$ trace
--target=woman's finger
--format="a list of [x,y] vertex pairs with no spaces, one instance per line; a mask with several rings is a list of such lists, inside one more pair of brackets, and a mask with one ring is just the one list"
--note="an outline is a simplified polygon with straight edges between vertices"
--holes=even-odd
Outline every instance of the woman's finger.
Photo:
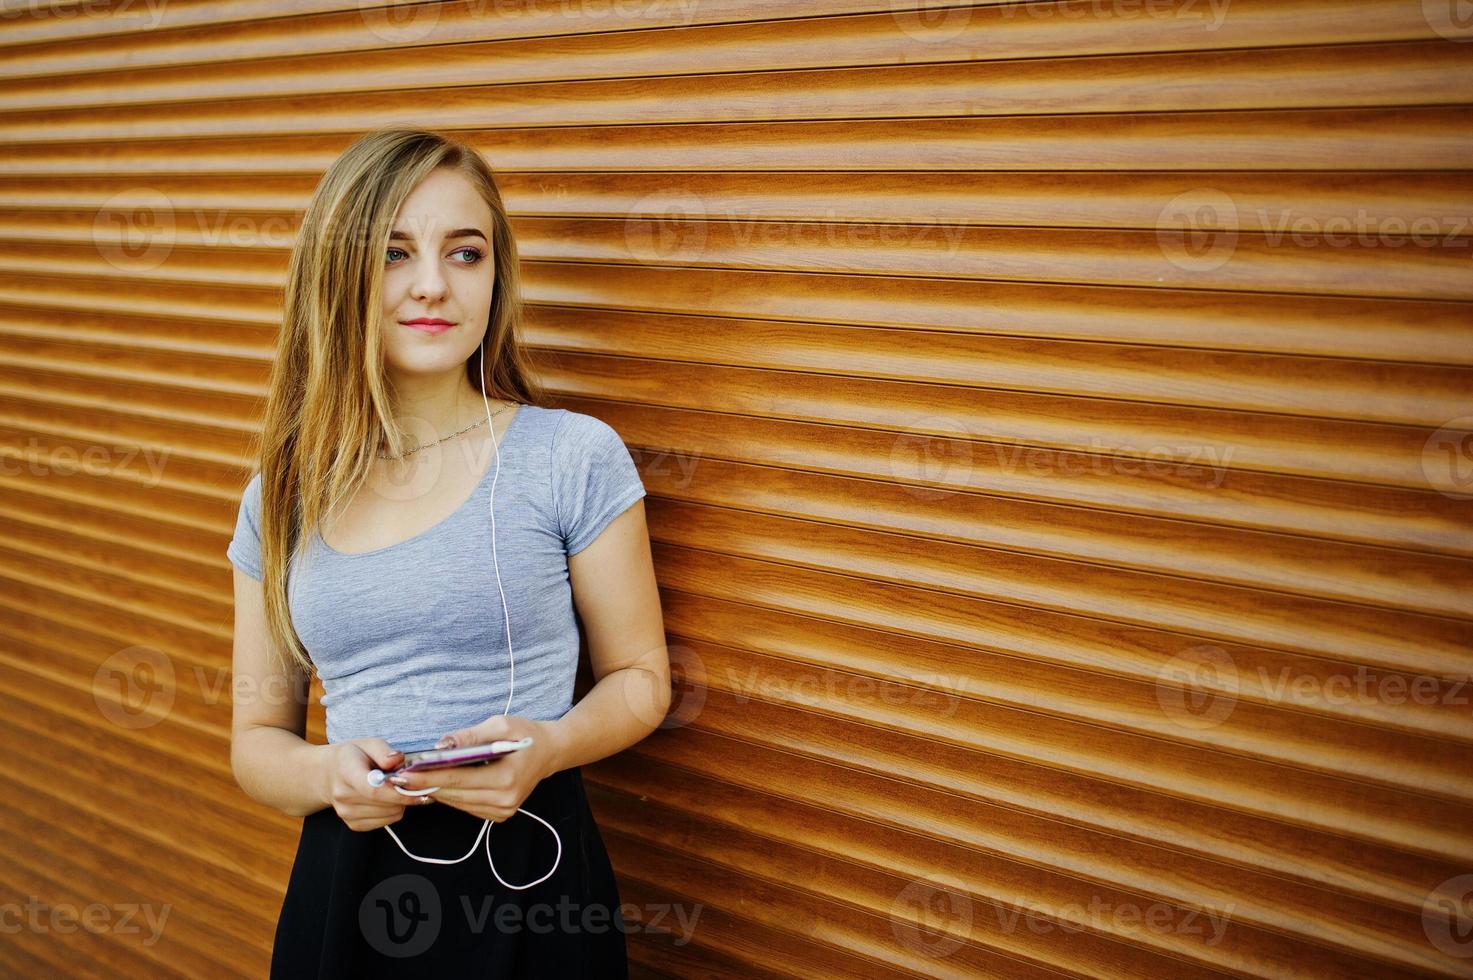
[[516,813],[521,801],[514,801],[505,792],[469,790],[446,790],[433,794],[437,801],[499,822],[508,819]]
[[447,769],[399,773],[385,784],[394,785],[406,790],[417,790],[437,786],[447,789],[484,790],[505,790],[516,782],[516,771],[511,768],[502,768],[502,764],[494,763],[482,766],[466,766]]

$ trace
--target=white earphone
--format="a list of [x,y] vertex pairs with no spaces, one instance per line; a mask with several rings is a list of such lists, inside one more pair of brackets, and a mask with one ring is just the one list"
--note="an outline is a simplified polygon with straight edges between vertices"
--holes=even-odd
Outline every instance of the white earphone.
[[[406,848],[391,826],[384,827],[407,856],[424,863],[449,864],[459,863],[469,857],[484,837],[486,855],[493,874],[503,886],[516,890],[529,888],[544,881],[555,872],[560,862],[562,847],[560,836],[548,821],[518,806],[517,811],[537,820],[551,831],[557,843],[557,851],[552,868],[542,877],[523,885],[513,885],[501,879],[495,868],[490,849],[489,831],[494,821],[486,818],[477,837],[464,856],[454,859],[442,859],[415,855]],[[511,707],[514,688],[514,655],[512,648],[509,614],[499,573],[499,563],[496,554],[494,495],[500,467],[499,444],[494,432],[494,427],[483,380],[482,393],[496,456],[496,466],[488,507],[491,518],[493,561],[503,608],[510,661],[508,704],[501,714],[506,715]],[[411,792],[395,785],[396,791],[405,796],[425,796],[442,788],[437,786]],[[376,768],[369,773],[368,780],[371,785],[381,786],[386,776]]]

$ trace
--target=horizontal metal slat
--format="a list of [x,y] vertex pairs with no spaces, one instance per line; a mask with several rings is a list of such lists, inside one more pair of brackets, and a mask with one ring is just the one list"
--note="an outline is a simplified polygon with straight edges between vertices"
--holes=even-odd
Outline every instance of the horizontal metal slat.
[[[848,172],[913,170],[926,171],[1187,171],[1260,170],[1298,171],[1463,170],[1473,150],[1473,137],[1462,124],[1461,108],[1396,108],[1123,114],[835,121],[765,124],[726,123],[555,129],[469,129],[464,136],[498,168],[532,172],[640,170],[670,172],[694,170]],[[245,138],[226,126],[214,139],[191,127],[171,126],[166,138],[153,129],[127,140],[113,133],[102,147],[88,137],[87,171],[114,160],[160,172],[319,172],[362,128],[354,122],[339,133],[261,134]],[[68,172],[79,167],[75,143],[48,140],[38,131],[36,141],[12,141],[0,173]],[[415,123],[436,124],[416,110]],[[382,114],[362,124],[383,124]]]
[[[663,864],[678,855],[699,854],[705,875],[720,880],[743,875],[742,892],[780,890],[789,893],[808,910],[802,921],[821,918],[826,927],[842,919],[829,908],[855,909],[881,923],[886,918],[915,926],[931,924],[913,917],[912,909],[893,905],[895,897],[907,884],[903,878],[841,860],[787,840],[775,840],[736,826],[707,827],[683,810],[661,803],[639,809],[644,819],[618,804],[625,796],[607,794],[602,823],[604,836],[642,845],[645,855],[661,854]],[[1133,969],[1154,976],[1189,978],[1197,973],[1158,948],[1113,946],[1119,939],[1087,926],[1071,931],[1069,951],[1090,964],[1090,975],[1128,977]],[[980,957],[991,954],[1022,956],[1061,968],[1069,961],[1060,957],[1059,943],[1030,929],[1009,933],[1005,929],[980,927],[974,918],[971,928],[949,938],[956,947],[945,958],[959,970],[980,968]],[[925,961],[902,944],[896,952],[874,951],[890,969],[918,970]],[[888,937],[881,930],[865,935],[869,945]],[[1111,889],[1102,896],[1107,903],[1119,894]],[[983,922],[994,917],[983,912]]]
[[755,321],[830,323],[1025,338],[1047,338],[1103,343],[1135,343],[1210,350],[1295,354],[1465,366],[1473,362],[1473,303],[1282,295],[871,276],[805,276],[788,273],[685,268],[679,271],[680,289],[672,289],[670,268],[604,265],[594,275],[586,265],[532,262],[523,272],[528,302],[566,307],[575,316],[589,309],[750,318]]
[[[1331,600],[1409,608],[1427,612],[1460,608],[1473,567],[1463,558],[1209,525],[979,494],[934,491],[885,479],[867,479],[808,472],[637,446],[645,489],[654,497],[858,528],[870,528],[932,539],[1139,571],[1146,571]],[[896,439],[897,453],[909,447],[904,437]]]
[[[1269,877],[1250,887],[1241,871],[1121,840],[1095,839],[1065,822],[1040,822],[1034,817],[976,804],[966,796],[932,793],[931,787],[907,787],[902,800],[891,777],[864,772],[824,772],[826,762],[769,751],[761,738],[751,743],[725,746],[746,758],[742,787],[763,779],[773,784],[761,791],[779,798],[765,807],[748,792],[710,788],[709,806],[712,818],[750,827],[788,814],[797,828],[791,838],[805,845],[817,833],[822,846],[843,849],[851,862],[861,858],[852,851],[868,839],[897,836],[892,827],[919,838],[909,852],[917,862],[942,845],[932,835],[975,851],[943,864],[973,887],[988,879],[995,899],[1024,896],[1036,907],[1079,905],[1081,892],[1145,902],[1171,903],[1170,894],[1184,888],[1195,895],[1194,904],[1221,911],[1231,904],[1230,927],[1255,933],[1268,916],[1276,929],[1297,933],[1319,927],[1290,911],[1289,896],[1299,888]],[[801,811],[833,812],[844,828],[855,814],[863,818],[851,832],[807,830]],[[1382,913],[1363,908],[1367,945],[1379,945],[1394,958],[1402,957],[1383,930]],[[1329,920],[1355,904],[1314,888],[1325,900],[1304,914]],[[670,738],[660,738],[657,746],[641,746],[638,764],[651,773],[645,747],[663,760],[665,745],[680,752]],[[640,794],[655,799],[682,799],[682,790],[647,787]],[[1363,937],[1331,928],[1338,933],[1331,944],[1353,949]],[[1410,928],[1421,928],[1415,911],[1385,917]],[[773,812],[769,818],[743,818],[747,805]],[[1219,901],[1247,887],[1251,890],[1236,903]],[[897,857],[892,863],[902,875],[910,861]],[[681,737],[702,740],[693,728],[684,728]],[[1245,951],[1263,951],[1256,935]],[[764,722],[776,721],[773,714],[759,709]],[[944,826],[928,822],[944,814]],[[684,783],[705,783],[692,774]],[[779,781],[765,772],[783,772]],[[1269,947],[1283,939],[1266,939]]]
[[[262,63],[201,83],[198,66],[110,75],[103,82],[95,73],[19,84],[19,90],[0,116],[0,134],[27,141],[154,133],[180,122],[217,136],[225,113],[241,122],[237,133],[294,131],[293,112],[319,128],[340,129],[366,111],[397,113],[396,99],[433,97],[434,126],[461,128],[481,122],[488,87],[494,86],[498,125],[555,127],[832,119],[1243,110],[1445,104],[1465,103],[1473,93],[1473,72],[1454,44],[1441,40],[1316,48],[1080,56],[1066,47],[1031,53],[1019,61],[971,61],[955,65],[887,65],[844,69],[776,70],[769,64],[724,64],[703,49],[698,74],[670,74],[649,63],[650,76],[610,77],[606,46],[589,52],[578,75],[596,75],[586,82],[560,72],[560,62],[530,56],[524,70],[507,72],[499,45],[438,55],[419,70],[365,65],[376,60],[402,64],[402,52],[363,56]],[[890,28],[905,48],[894,56],[902,62],[928,58],[931,47],[906,35],[892,20]],[[804,25],[803,51],[821,51]],[[302,93],[299,78],[313,76],[312,93]]]
[[[892,929],[893,918],[877,916],[841,903],[827,902],[816,911],[809,895],[795,885],[769,882],[728,866],[651,846],[643,836],[631,836],[609,827],[602,834],[614,864],[633,867],[640,878],[667,888],[678,882],[687,894],[705,904],[717,906],[739,894],[745,901],[732,912],[761,926],[783,930],[821,949],[836,948],[873,959],[875,969],[904,970],[926,976],[925,964],[936,962],[922,951],[899,944]],[[1010,950],[999,944],[991,948],[964,942],[946,957],[947,977],[1002,975],[1013,977],[1050,976],[1043,971],[1049,964],[1038,959],[1023,959],[1016,950],[1022,943],[1014,941]],[[1104,940],[1089,945],[1098,965],[1105,963]],[[1050,958],[1062,962],[1056,950]]]
[[[328,0],[239,0],[229,3],[180,1],[157,8],[139,7],[120,12],[131,16],[72,18],[39,18],[9,27],[0,43],[17,47],[16,57],[32,72],[100,71],[140,64],[187,64],[208,61],[235,62],[268,56],[329,50],[364,51],[413,40],[456,43],[493,37],[533,37],[541,45],[570,35],[607,33],[611,28],[642,29],[712,23],[883,11],[930,10],[932,5],[906,0],[764,0],[703,0],[697,5],[634,6],[616,9],[619,20],[611,20],[607,7],[583,9],[553,2],[495,6],[496,16],[485,16],[485,5],[478,3],[420,10],[409,20],[391,0],[370,4]],[[1010,2],[1006,0],[973,0],[980,4]]]
[[1188,480],[1192,471],[1210,470],[1218,487],[1227,471],[1237,469],[1431,491],[1424,450],[1435,429],[1197,409],[1181,406],[990,390],[983,396],[969,389],[938,385],[927,386],[843,377],[820,377],[700,364],[619,358],[617,371],[607,371],[608,358],[571,353],[539,359],[540,376],[560,390],[597,389],[600,396],[636,403],[696,410],[714,403],[729,412],[829,425],[878,428],[896,437],[974,440],[1096,454],[1118,459],[1117,470],[1133,465],[1158,472],[1172,468],[1172,478]]
[[[1459,105],[1473,99],[1473,67],[1447,41],[1355,47],[1326,52],[1255,52],[1105,57],[920,68],[850,69],[838,85],[833,71],[739,75],[714,88],[707,76],[494,87],[498,130],[557,130],[738,124],[774,128],[825,119],[1002,118],[1031,115],[1066,116],[1079,123],[1096,116],[1221,113],[1230,120],[1240,112],[1309,111],[1332,118],[1336,110],[1392,106]],[[221,87],[215,99],[36,109],[0,112],[0,138],[11,144],[150,139],[163,132],[193,139],[362,131],[394,121],[460,131],[485,122],[486,84],[436,89],[432,104],[416,88],[258,97]],[[197,79],[190,76],[179,93],[196,91]],[[114,98],[128,92],[126,87],[112,87]]]
[[[689,268],[715,268],[815,275],[903,276],[1180,290],[1185,289],[1465,302],[1473,298],[1466,271],[1473,254],[1473,223],[1431,219],[1433,227],[1416,233],[1429,244],[1412,249],[1407,231],[1395,235],[1373,228],[1356,237],[1328,231],[1299,240],[1278,233],[1211,233],[1199,244],[1198,232],[1164,220],[1159,231],[1004,229],[932,225],[879,227],[844,223],[760,224],[680,217],[644,223],[610,219],[521,219],[515,222],[520,247],[529,261],[653,265],[672,273],[668,291],[680,288],[679,274]],[[1206,188],[1189,197],[1191,206],[1216,200],[1215,192]],[[655,234],[667,235],[658,248],[649,245]],[[1198,302],[1208,306],[1215,298],[1204,294]]]
[[716,412],[682,410],[597,400],[597,387],[590,382],[560,393],[561,405],[601,415],[657,470],[696,466],[706,457],[781,468],[795,481],[807,472],[882,480],[911,489],[918,498],[958,504],[953,495],[965,492],[1291,534],[1457,555],[1473,554],[1466,504],[1433,492],[1340,483],[1227,469],[1216,475],[1205,468],[1171,467],[1170,472],[1119,465],[1105,457],[964,439],[965,433],[888,432]]
[[[1358,229],[1333,224],[1272,228],[1262,232],[1214,230],[1200,243],[1184,215],[1200,207],[1230,215],[1239,209],[1227,195],[1210,187],[1200,187],[1166,203],[1153,230],[1002,228],[930,223],[873,225],[848,222],[753,222],[697,212],[655,219],[523,218],[514,220],[520,251],[527,263],[549,262],[793,274],[902,277],[1170,290],[1211,290],[1198,296],[1199,305],[1217,306],[1219,291],[1249,292],[1298,294],[1438,301],[1473,300],[1463,272],[1473,251],[1473,222],[1459,213],[1421,216],[1405,227],[1396,216],[1357,218]],[[282,289],[291,234],[272,217],[230,219],[238,230],[221,231],[228,216],[195,209],[163,218],[153,246],[160,253],[143,266],[132,259],[117,234],[84,227],[84,214],[73,220],[77,241],[0,242],[0,275],[33,280],[64,266],[74,275],[103,280],[131,273],[134,280]],[[668,295],[676,287],[668,283],[656,295]],[[705,211],[699,199],[684,202]]]
[[[959,708],[955,731],[912,733],[871,711],[863,721],[839,713],[840,703],[818,707],[790,693],[760,699],[717,669],[706,673],[706,706],[719,705],[719,720],[730,710],[768,718],[793,733],[780,744],[788,749],[818,754],[815,746],[798,749],[798,739],[849,740],[855,745],[873,745],[888,733],[893,739],[883,752],[907,751],[917,758],[953,761],[970,773],[996,755],[1109,783],[1130,785],[1170,797],[1234,808],[1264,817],[1303,821],[1308,827],[1410,850],[1415,848],[1452,859],[1466,859],[1469,843],[1439,830],[1441,818],[1466,819],[1473,807],[1468,800],[1379,785],[1352,778],[1218,752],[1176,742],[1074,724],[1034,712],[1020,712],[979,702]],[[700,655],[719,667],[723,663],[708,646]]]
[[[1348,750],[1401,736],[1427,755],[1419,764],[1458,757],[1473,745],[1473,722],[1465,706],[1473,691],[1468,681],[1448,686],[1441,697],[1414,695],[1406,685],[1396,697],[1375,698],[1379,685],[1394,675],[1366,672],[1363,692],[1357,692],[1350,671],[1343,664],[1238,647],[1220,662],[1221,675],[1203,681],[1203,721],[1217,722],[1189,730],[1190,717],[1171,716],[1163,695],[1185,686],[1190,674],[1166,635],[1149,633],[1131,647],[1128,636],[1115,660],[1091,659],[1076,655],[1095,637],[1085,630],[1075,645],[1061,644],[1044,657],[998,630],[958,639],[928,636],[924,619],[896,623],[897,633],[877,623],[853,625],[788,611],[771,603],[760,605],[688,591],[683,583],[662,590],[662,603],[670,630],[685,640],[735,646],[759,658],[770,656],[845,672],[857,690],[874,690],[870,677],[907,685],[916,704],[954,705],[948,693],[1145,734],[1157,733],[1215,745],[1248,747],[1284,740],[1273,752],[1326,749],[1314,740],[1331,725]],[[761,689],[765,678],[742,669],[742,683]],[[892,594],[860,585],[861,596],[879,598]],[[805,589],[813,577],[798,577],[794,589]],[[687,563],[676,549],[677,568]],[[1147,646],[1154,638],[1163,648]]]
[[[123,976],[141,976],[190,980],[190,970],[217,970],[221,965],[187,949],[183,965],[171,964],[152,948],[118,938],[117,930],[108,930],[98,941],[85,945],[56,941],[53,935],[34,933],[41,938],[32,948],[45,950],[48,958],[59,967],[57,976],[93,977],[108,980]],[[4,881],[15,895],[35,896],[51,907],[66,905],[73,909],[81,909],[99,900],[98,895],[120,894],[114,882],[104,882],[101,889],[94,880],[76,880],[68,872],[68,868],[51,865],[39,856],[21,854],[7,866]],[[120,892],[128,897],[128,904],[142,912],[145,902],[138,901],[135,893]],[[133,935],[139,939],[148,934],[141,929]],[[5,814],[20,812],[6,809]]]
[[[1473,801],[1463,769],[1473,757],[1473,744],[1372,727],[1363,721],[1224,696],[1223,711],[1194,714],[1166,697],[1183,686],[1181,680],[1163,676],[1152,683],[991,654],[986,647],[942,647],[922,639],[893,634],[871,634],[769,610],[708,600],[672,591],[663,597],[670,607],[669,628],[682,638],[682,654],[693,656],[701,670],[722,672],[722,685],[737,697],[778,698],[797,706],[943,739],[963,740],[965,729],[1020,710],[1063,723],[1060,732],[1079,722],[1258,761],[1292,766],[1414,793],[1422,792]],[[893,666],[887,672],[878,655],[866,662],[864,641],[889,651]],[[737,642],[720,628],[739,629],[744,622],[759,640]],[[791,634],[784,643],[771,639],[781,629]],[[831,647],[828,629],[840,634]]]
[[533,349],[624,358],[633,349],[646,359],[939,384],[1003,390],[1076,395],[1137,402],[1436,427],[1464,412],[1473,372],[1465,367],[1152,346],[879,327],[645,313],[541,306],[530,309],[523,335]]
[[[1233,206],[1215,215],[1222,229],[1281,234],[1294,241],[1302,228],[1355,232],[1359,223],[1403,224],[1410,231],[1433,219],[1454,227],[1473,220],[1473,173],[1465,172],[1121,172],[878,172],[857,183],[848,175],[823,173],[683,173],[677,181],[662,173],[524,173],[501,169],[497,177],[508,212],[517,217],[703,218],[744,222],[817,221],[1136,229],[1158,227],[1172,202],[1208,187],[1225,195]],[[281,246],[293,239],[316,180],[307,173],[234,175],[178,173],[148,174],[147,186],[162,193],[176,210],[175,241],[199,245],[230,243],[241,219],[260,232],[250,243]],[[96,233],[97,211],[140,185],[139,177],[107,170],[107,159],[97,159],[85,182],[40,173],[0,176],[0,237],[31,240],[89,240]],[[76,166],[96,158],[71,159]]]
[[[1309,708],[1337,689],[1333,679],[1366,675],[1373,687],[1389,674],[1404,674],[1401,701],[1422,702],[1413,679],[1431,675],[1438,661],[1413,659],[1398,666],[1379,666],[1386,653],[1371,648],[1368,663],[1335,649],[1306,652],[1211,637],[1089,615],[1067,608],[1049,609],[987,596],[956,594],[848,574],[834,574],[801,564],[784,564],[708,553],[665,543],[656,537],[656,555],[670,570],[660,569],[661,582],[669,587],[795,614],[831,618],[849,624],[921,636],[939,642],[981,646],[1010,655],[1141,679],[1153,684],[1170,676],[1188,677],[1207,694]],[[1399,718],[1407,710],[1429,729],[1457,737],[1467,723],[1438,717],[1455,713],[1463,701],[1426,697],[1432,703],[1364,716],[1368,719]],[[1443,683],[1431,685],[1437,694],[1460,699],[1470,696],[1465,669],[1450,669]],[[1441,651],[1449,666],[1459,663],[1464,651],[1456,645]],[[1289,679],[1311,690],[1286,696],[1283,689]],[[723,584],[723,575],[740,575],[741,590]]]
[[[902,797],[894,791],[894,773],[881,771],[879,761],[848,755],[840,779],[833,779],[835,761],[788,751],[741,726],[732,731],[724,712],[708,724],[681,726],[678,739],[657,735],[645,740],[631,753],[645,766],[669,765],[763,796],[771,796],[871,825],[929,837],[949,845],[1009,854],[1026,864],[1051,865],[1078,876],[1081,861],[1097,861],[1111,854],[1090,840],[1122,840],[1159,855],[1162,849],[1221,866],[1238,866],[1235,875],[1260,873],[1394,907],[1417,909],[1437,882],[1445,881],[1462,866],[1453,859],[1414,855],[1380,844],[1352,840],[1219,806],[1186,801],[993,754],[968,781],[912,783]],[[990,819],[975,823],[957,816],[958,796],[983,809]],[[769,720],[781,722],[782,714],[759,704],[756,708]],[[1044,854],[1033,855],[1024,848],[1043,837]]]
[[649,517],[655,541],[762,562],[776,579],[790,566],[840,577],[890,583],[920,596],[933,592],[963,600],[1027,606],[1231,643],[1255,644],[1351,662],[1454,679],[1473,673],[1473,617],[1322,600],[1246,587],[1214,584],[1116,568],[769,516],[705,508],[662,499],[650,502]]
[[[206,67],[229,64],[227,87],[261,75],[313,76],[313,91],[345,91],[392,81],[396,88],[421,90],[473,77],[495,62],[497,81],[605,78],[748,70],[845,69],[874,65],[1060,57],[1159,51],[1204,51],[1265,46],[1330,45],[1440,38],[1429,18],[1407,0],[1362,0],[1355,18],[1343,18],[1335,0],[1236,0],[1227,8],[1186,2],[1145,7],[1045,2],[1018,4],[997,0],[944,4],[819,1],[781,4],[706,1],[680,9],[659,5],[621,8],[617,20],[600,8],[501,6],[492,18],[455,6],[420,9],[413,18],[380,19],[371,6],[336,16],[295,16],[289,24],[239,22],[228,34],[167,23],[111,39],[68,37],[59,44],[17,49],[7,57],[9,86],[25,91],[31,78],[74,92],[96,91],[95,77],[157,87],[181,71],[193,71],[196,87],[212,85]],[[606,35],[623,30],[644,32],[611,46]],[[428,56],[406,59],[402,49],[412,45]]]

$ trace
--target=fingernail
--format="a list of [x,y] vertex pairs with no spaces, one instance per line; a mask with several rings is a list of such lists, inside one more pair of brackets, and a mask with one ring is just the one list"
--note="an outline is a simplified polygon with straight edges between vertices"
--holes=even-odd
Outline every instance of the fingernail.
[[452,748],[456,746],[456,740],[451,736],[444,736],[433,746],[437,749],[441,749]]
[[399,775],[394,775],[389,777],[388,776],[388,781],[396,785],[402,786],[407,785],[408,781],[406,777]]

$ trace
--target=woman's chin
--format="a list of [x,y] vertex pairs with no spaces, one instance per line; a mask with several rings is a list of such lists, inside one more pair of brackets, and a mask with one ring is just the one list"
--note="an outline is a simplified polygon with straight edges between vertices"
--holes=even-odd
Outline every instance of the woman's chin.
[[473,355],[474,351],[470,351],[463,354],[457,351],[400,352],[395,356],[386,358],[386,368],[391,374],[403,378],[427,378],[445,374],[447,372],[461,370],[466,360]]

